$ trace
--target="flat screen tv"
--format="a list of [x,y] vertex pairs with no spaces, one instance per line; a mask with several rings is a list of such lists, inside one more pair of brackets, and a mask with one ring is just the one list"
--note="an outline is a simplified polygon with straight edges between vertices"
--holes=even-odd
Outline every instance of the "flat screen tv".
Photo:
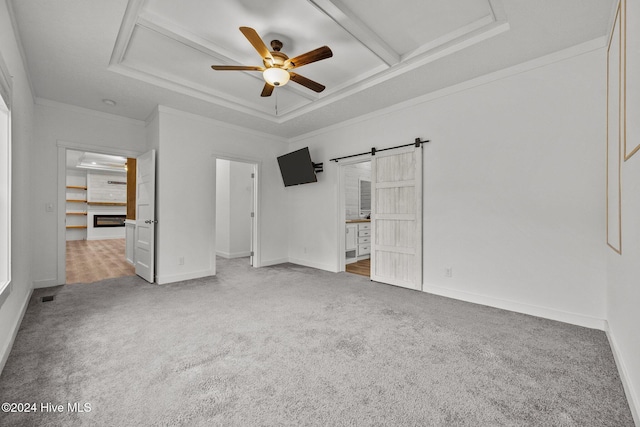
[[315,170],[308,147],[306,147],[299,150],[280,156],[277,158],[285,187],[315,182],[317,181]]

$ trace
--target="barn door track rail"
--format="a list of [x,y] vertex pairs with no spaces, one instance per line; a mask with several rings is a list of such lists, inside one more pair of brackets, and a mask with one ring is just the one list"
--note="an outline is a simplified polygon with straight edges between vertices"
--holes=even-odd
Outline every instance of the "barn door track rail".
[[344,159],[351,158],[359,156],[368,155],[375,156],[377,152],[381,152],[410,146],[421,147],[422,144],[430,142],[430,140],[421,140],[421,138],[415,138],[414,143],[406,144],[387,148],[379,149],[372,147],[370,151],[351,155],[330,159],[330,161],[337,162]]

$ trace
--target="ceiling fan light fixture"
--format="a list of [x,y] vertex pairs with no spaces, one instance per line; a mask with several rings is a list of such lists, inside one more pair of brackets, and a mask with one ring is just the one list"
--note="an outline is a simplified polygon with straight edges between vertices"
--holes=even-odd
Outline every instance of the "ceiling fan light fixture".
[[263,77],[265,81],[269,84],[273,86],[283,86],[289,81],[290,77],[289,72],[281,68],[274,67],[266,69],[263,73]]

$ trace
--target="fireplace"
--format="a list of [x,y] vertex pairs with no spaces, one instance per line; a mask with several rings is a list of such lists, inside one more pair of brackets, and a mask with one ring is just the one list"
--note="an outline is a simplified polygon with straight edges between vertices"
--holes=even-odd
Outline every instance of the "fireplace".
[[94,228],[111,227],[124,227],[125,223],[126,215],[99,214],[94,214],[93,219],[93,224]]

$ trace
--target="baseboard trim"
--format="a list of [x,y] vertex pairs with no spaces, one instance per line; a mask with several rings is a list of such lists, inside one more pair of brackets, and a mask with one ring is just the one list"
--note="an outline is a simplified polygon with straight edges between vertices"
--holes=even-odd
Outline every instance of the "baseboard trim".
[[216,251],[216,255],[226,259],[231,259],[244,257],[248,257],[251,255],[249,251],[243,252],[237,252],[233,253],[218,251]]
[[336,273],[338,272],[334,265],[329,265],[294,258],[289,258],[289,262],[295,264],[304,266]]
[[16,338],[18,331],[23,319],[27,309],[30,300],[34,290],[30,290],[27,294],[25,300],[23,301],[19,316],[17,318],[10,336],[10,338],[7,343],[3,346],[1,355],[0,364],[0,375],[4,368],[9,356]]
[[33,284],[33,288],[36,289],[51,287],[58,286],[58,282],[57,279],[45,279],[43,280],[34,281]]
[[492,297],[481,295],[434,286],[423,285],[423,291],[429,293],[464,301],[488,306],[520,313],[548,319],[604,331],[606,320],[587,316],[563,311],[505,300],[499,299]]
[[631,381],[630,381],[627,369],[618,347],[617,342],[609,326],[608,322],[605,321],[605,332],[609,342],[624,390],[636,426],[640,426],[640,401]]
[[105,237],[98,236],[85,239],[89,241],[104,240],[125,240],[126,238],[126,236],[122,235],[124,236],[103,236]]
[[156,283],[160,285],[166,284],[188,280],[196,279],[215,275],[212,270],[205,270],[201,271],[175,275],[156,276]]
[[285,263],[289,262],[289,259],[287,258],[282,258],[278,259],[274,259],[272,260],[263,261],[260,263],[260,267],[264,267],[276,265]]

